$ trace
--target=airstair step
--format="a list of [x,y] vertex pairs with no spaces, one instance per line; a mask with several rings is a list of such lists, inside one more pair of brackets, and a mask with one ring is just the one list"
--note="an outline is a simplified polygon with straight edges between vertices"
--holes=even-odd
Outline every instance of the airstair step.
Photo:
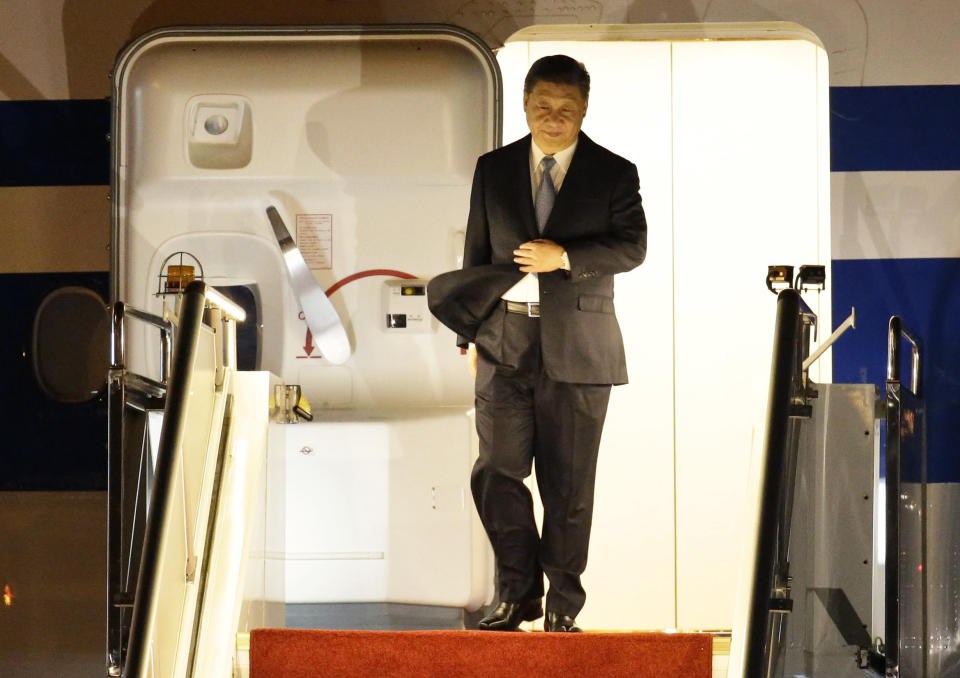
[[470,631],[351,631],[272,629],[256,629],[250,637],[250,678],[427,678],[501,678],[505,676],[531,676],[554,675],[599,678],[711,678],[713,640],[709,634],[625,633],[550,634],[544,633],[501,633]]

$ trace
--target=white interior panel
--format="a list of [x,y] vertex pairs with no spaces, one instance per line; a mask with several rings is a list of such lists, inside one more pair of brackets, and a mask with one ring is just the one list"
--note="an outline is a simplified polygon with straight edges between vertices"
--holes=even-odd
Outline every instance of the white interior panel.
[[[826,294],[816,300],[821,331],[816,338],[818,344],[828,338],[835,326],[841,324],[846,318],[846,312],[834,321],[832,317],[832,290],[833,286],[832,261],[836,256],[833,247],[832,206],[831,189],[832,183],[830,137],[829,129],[830,119],[830,65],[828,56],[824,48],[817,48],[816,53],[817,72],[816,95],[817,112],[816,117],[817,170],[818,264],[825,266],[827,286]],[[832,350],[828,350],[809,370],[810,377],[819,383],[833,383],[832,361]]]
[[[762,441],[776,300],[763,286],[767,264],[820,264],[830,266],[826,55],[809,39],[749,40],[750,33],[722,35],[736,40],[696,40],[642,27],[564,27],[521,31],[498,55],[504,79],[504,141],[527,133],[521,104],[522,80],[529,65],[541,56],[563,52],[584,62],[592,76],[591,97],[583,128],[594,140],[637,163],[649,227],[647,260],[638,270],[616,277],[617,311],[625,339],[631,384],[613,390],[600,456],[590,562],[585,578],[589,602],[579,618],[591,628],[731,628],[750,454]],[[807,300],[830,334],[829,301],[808,293]],[[815,380],[829,381],[829,355],[810,371]]]
[[[292,602],[390,602],[461,606],[475,609],[489,598],[493,575],[486,555],[473,553],[474,532],[483,534],[462,474],[474,461],[472,419],[464,412],[436,409],[387,413],[360,421],[346,421],[327,414],[321,421],[286,427],[287,514],[286,549],[287,601]],[[477,568],[484,570],[476,583]]]
[[[675,297],[678,623],[681,628],[729,628],[735,593],[738,545],[744,520],[743,509],[751,439],[762,439],[776,300],[765,288],[766,264],[829,264],[821,260],[820,150],[819,97],[826,96],[826,83],[818,80],[818,47],[805,41],[675,43],[674,47],[674,169]],[[812,295],[808,300],[825,328],[830,328],[829,305]]]
[[[615,277],[615,301],[624,339],[630,384],[613,389],[599,456],[589,565],[583,580],[589,601],[577,619],[590,628],[622,629],[673,627],[674,599],[672,299],[668,292],[672,280],[670,101],[670,42],[525,42],[510,42],[497,54],[504,80],[504,143],[528,134],[522,103],[523,81],[530,64],[542,56],[563,52],[583,62],[591,75],[591,93],[583,129],[592,139],[637,164],[640,186],[650,227],[647,260],[639,269]],[[624,533],[624,520],[629,521],[630,533]]]

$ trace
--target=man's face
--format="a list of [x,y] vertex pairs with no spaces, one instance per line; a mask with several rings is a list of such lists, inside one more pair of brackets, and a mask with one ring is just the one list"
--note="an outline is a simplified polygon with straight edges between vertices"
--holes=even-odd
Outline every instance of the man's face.
[[576,139],[587,109],[587,101],[582,97],[579,86],[538,81],[530,92],[524,94],[524,107],[528,126],[534,140],[544,153],[550,155],[560,151],[571,145]]

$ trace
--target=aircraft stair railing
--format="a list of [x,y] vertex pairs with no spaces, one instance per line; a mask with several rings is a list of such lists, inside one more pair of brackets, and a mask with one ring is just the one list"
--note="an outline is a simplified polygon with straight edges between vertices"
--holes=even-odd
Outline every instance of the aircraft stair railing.
[[[121,609],[125,616],[114,615],[108,624],[108,674],[126,676],[191,675],[210,553],[206,546],[211,539],[231,410],[230,381],[236,359],[235,321],[244,319],[244,312],[209,285],[198,281],[190,283],[178,300],[179,312],[172,361],[164,362],[163,404],[163,418],[155,456],[146,450],[139,458],[139,467],[151,467],[148,498],[144,498],[147,478],[141,474],[137,486],[137,532],[123,535],[122,554],[114,541],[110,555],[113,576],[122,564],[124,576],[110,583],[136,589],[121,608],[111,599],[112,610]],[[111,516],[132,521],[133,517],[120,515],[131,504],[111,504]],[[115,312],[115,334],[122,332],[122,314],[131,315],[128,308]],[[115,366],[122,371],[122,338],[117,339]],[[135,316],[159,324],[160,320],[138,311]],[[123,417],[110,424],[123,434]],[[122,398],[124,379],[118,374],[118,398]],[[142,377],[126,378],[126,382],[151,383]],[[131,459],[131,449],[121,449],[123,460]],[[147,448],[149,436],[143,435],[142,447]]]
[[762,467],[760,471],[760,500],[753,574],[744,626],[742,676],[753,678],[773,678],[782,666],[789,614],[793,607],[789,566],[790,531],[798,450],[801,428],[811,415],[810,399],[817,396],[807,375],[811,330],[816,324],[816,317],[795,289],[784,289],[778,295],[775,332]]
[[[883,637],[869,655],[869,666],[876,674],[885,678],[924,678],[928,675],[927,588],[927,541],[926,537],[927,477],[925,407],[921,391],[921,349],[917,335],[905,328],[900,317],[894,316],[889,320],[885,412],[886,438],[885,472],[886,476],[885,530],[886,534],[883,586]],[[905,340],[910,344],[910,387],[902,382],[902,346]]]
[[[921,352],[917,337],[895,316],[889,322],[886,390],[882,396],[869,384],[814,384],[806,372],[818,354],[807,357],[811,329],[817,320],[795,289],[786,289],[779,294],[764,447],[758,471],[759,496],[756,529],[751,545],[748,593],[733,642],[742,644],[731,655],[731,674],[741,678],[777,678],[811,670],[810,675],[861,675],[861,671],[879,678],[926,678],[931,675],[927,607],[927,510],[925,406],[920,396]],[[909,386],[901,381],[902,372],[910,372]],[[909,359],[900,349],[906,343],[910,344]],[[841,334],[842,326],[825,344]]]
[[[174,326],[170,320],[135,308],[122,302],[116,302],[112,308],[110,366],[108,372],[108,489],[107,549],[108,553],[107,649],[108,675],[120,675],[120,662],[133,599],[133,589],[138,568],[149,490],[153,469],[149,459],[148,430],[148,411],[163,409],[169,376]],[[156,380],[126,369],[126,320],[136,320],[158,329],[160,336],[160,379]]]

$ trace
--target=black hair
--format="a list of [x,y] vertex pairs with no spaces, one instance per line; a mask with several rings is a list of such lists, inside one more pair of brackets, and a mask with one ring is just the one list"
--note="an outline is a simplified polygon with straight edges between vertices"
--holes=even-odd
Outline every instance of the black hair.
[[540,58],[531,65],[524,82],[524,93],[529,94],[540,81],[558,84],[573,85],[578,87],[584,100],[588,100],[590,85],[590,77],[583,63],[577,61],[566,55],[553,55]]

